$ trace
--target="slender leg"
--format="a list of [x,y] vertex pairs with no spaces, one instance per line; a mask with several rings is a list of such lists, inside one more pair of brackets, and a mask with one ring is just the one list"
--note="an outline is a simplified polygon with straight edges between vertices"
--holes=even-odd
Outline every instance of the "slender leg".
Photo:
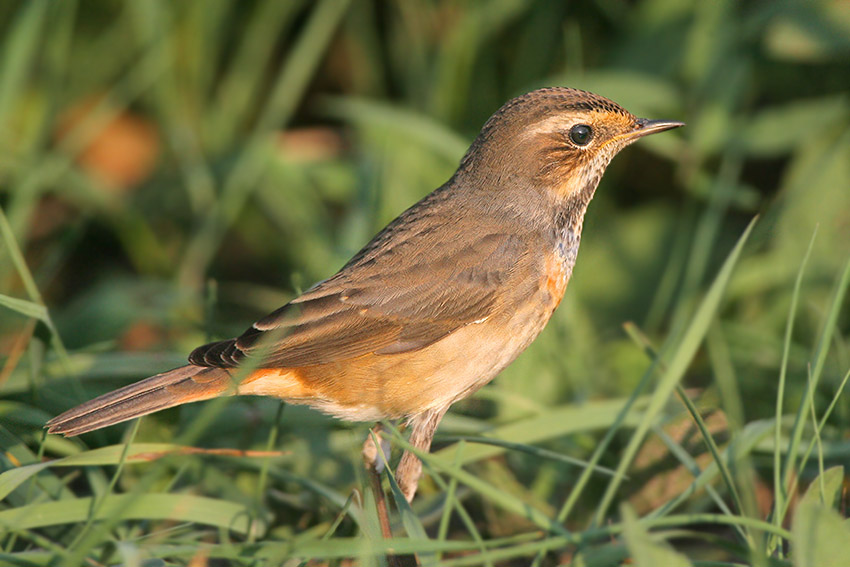
[[[384,492],[381,481],[381,474],[386,466],[390,455],[390,448],[389,441],[382,436],[382,428],[381,424],[376,424],[369,433],[363,447],[362,452],[367,473],[376,502],[376,506],[383,537],[388,539],[392,537],[389,519],[389,515]],[[374,442],[377,437],[380,448]]]
[[[412,446],[423,452],[428,452],[436,430],[448,407],[431,410],[410,419],[408,425],[411,429],[409,441]],[[408,501],[411,502],[417,490],[422,471],[422,463],[413,453],[405,451],[396,471],[396,479],[402,492]]]

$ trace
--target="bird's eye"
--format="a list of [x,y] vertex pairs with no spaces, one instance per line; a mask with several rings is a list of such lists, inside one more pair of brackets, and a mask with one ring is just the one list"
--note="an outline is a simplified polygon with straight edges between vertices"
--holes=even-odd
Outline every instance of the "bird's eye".
[[583,124],[579,124],[572,127],[569,132],[569,139],[575,144],[579,146],[587,145],[590,141],[593,133],[591,128],[587,125]]

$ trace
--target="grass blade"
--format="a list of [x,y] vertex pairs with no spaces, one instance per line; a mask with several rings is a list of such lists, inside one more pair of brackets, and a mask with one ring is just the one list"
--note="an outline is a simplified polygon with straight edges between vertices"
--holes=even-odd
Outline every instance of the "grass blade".
[[423,452],[413,447],[399,435],[395,433],[394,438],[401,447],[412,452],[432,468],[450,476],[488,499],[500,508],[524,518],[545,530],[565,535],[567,532],[562,526],[546,516],[543,512],[505,493],[471,473],[455,466],[451,462],[437,455]]
[[[790,349],[793,330],[802,284],[803,276],[811,254],[817,233],[816,228],[810,239],[808,247],[797,273],[791,299],[785,332],[777,395],[774,440],[775,445],[774,449],[773,474],[775,503],[772,517],[774,525],[782,525],[782,514],[777,512],[784,509],[787,495],[782,475],[781,456],[780,452],[784,398]],[[769,549],[774,546],[769,545]]]
[[[165,494],[147,493],[141,498],[134,494],[114,495],[105,498],[94,519],[99,521],[112,519],[163,520],[191,522],[229,529],[241,534],[247,534],[249,530],[249,510],[243,505],[216,499],[185,494]],[[93,503],[93,498],[78,498],[44,503],[32,504],[13,509],[0,511],[0,526],[21,530],[83,522],[87,519]]]
[[41,31],[46,18],[47,10],[51,3],[45,0],[33,0],[19,5],[19,11],[3,45],[0,67],[4,70],[0,75],[0,132],[6,133],[14,130],[7,127],[6,122],[12,107],[21,96],[28,72],[35,62],[36,55],[43,39]]
[[743,248],[757,220],[753,219],[727,258],[705,297],[697,309],[691,322],[683,333],[681,342],[672,354],[668,368],[660,380],[655,392],[645,413],[624,452],[614,477],[609,484],[595,513],[595,524],[601,524],[626,473],[652,424],[683,376],[705,335],[718,309],[726,287]]
[[[640,421],[642,410],[649,401],[635,396],[635,400],[623,399],[592,401],[579,405],[567,405],[553,408],[542,413],[508,424],[496,427],[487,432],[487,438],[497,439],[503,443],[519,443],[530,445],[569,435],[609,428],[620,418],[623,424],[634,426]],[[468,464],[503,454],[507,447],[494,444],[471,445],[465,448],[461,464]],[[454,459],[458,446],[452,445],[434,453],[448,461]],[[585,465],[592,470],[596,465],[592,460]]]
[[201,227],[193,236],[186,250],[178,277],[179,281],[199,288],[207,267],[216,251],[225,232],[240,212],[250,193],[256,188],[265,172],[270,155],[264,144],[264,137],[273,129],[282,127],[288,122],[307,85],[348,6],[348,0],[325,0],[317,3],[288,58],[276,79],[266,105],[262,110],[248,142],[237,163],[226,179],[221,197],[211,213],[204,216]]
[[[848,259],[834,291],[814,356],[814,363],[811,368],[811,378],[807,383],[804,396],[798,409],[792,431],[790,443],[783,470],[782,486],[789,486],[791,475],[796,472],[798,477],[801,471],[795,467],[796,460],[806,421],[809,406],[813,403],[813,397],[826,361],[826,358],[846,292],[850,286],[850,259]],[[786,499],[785,506],[780,512],[779,522],[782,522],[790,504],[790,499]]]
[[[22,466],[4,471],[0,476],[0,501],[29,478],[45,469],[58,467],[117,466],[121,461],[126,445],[120,444],[91,450],[59,459]],[[280,453],[256,452],[227,449],[203,449],[166,443],[134,443],[129,448],[126,455],[125,463],[147,463],[168,455],[192,454],[262,458],[281,454]]]
[[19,313],[24,316],[34,318],[44,322],[48,322],[48,316],[46,308],[42,305],[34,302],[12,297],[4,294],[0,294],[0,305]]

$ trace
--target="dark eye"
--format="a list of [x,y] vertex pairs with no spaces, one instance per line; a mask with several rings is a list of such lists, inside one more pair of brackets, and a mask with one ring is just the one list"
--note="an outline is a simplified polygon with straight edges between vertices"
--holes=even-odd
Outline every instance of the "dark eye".
[[592,129],[588,126],[583,124],[579,124],[572,127],[569,132],[569,139],[575,144],[579,146],[583,146],[589,143],[592,137]]

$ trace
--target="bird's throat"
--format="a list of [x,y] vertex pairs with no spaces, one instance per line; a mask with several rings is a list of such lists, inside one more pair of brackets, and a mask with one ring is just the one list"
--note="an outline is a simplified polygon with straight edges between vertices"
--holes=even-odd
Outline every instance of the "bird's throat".
[[570,277],[577,258],[585,214],[588,206],[594,194],[599,181],[599,177],[595,177],[586,181],[584,186],[570,194],[565,198],[556,199],[551,236],[557,255],[564,264],[565,270],[568,278]]

